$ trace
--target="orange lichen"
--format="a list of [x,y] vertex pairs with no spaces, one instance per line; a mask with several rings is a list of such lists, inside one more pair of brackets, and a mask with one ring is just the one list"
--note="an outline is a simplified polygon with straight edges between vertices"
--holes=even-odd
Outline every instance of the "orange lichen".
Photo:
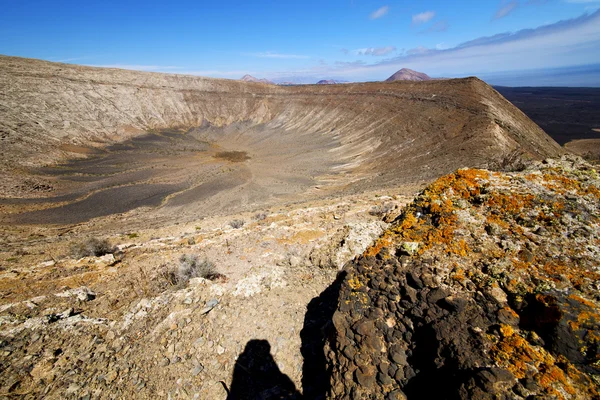
[[348,280],[348,283],[351,289],[353,290],[357,290],[364,286],[356,275]]
[[463,281],[465,278],[465,273],[464,269],[460,268],[456,268],[451,275],[451,278],[457,281]]
[[377,239],[375,243],[364,251],[363,256],[375,256],[380,253],[383,248],[388,247],[392,243],[392,239],[393,235],[391,232],[387,231],[381,237]]
[[518,379],[523,379],[536,370],[532,377],[541,387],[546,394],[555,396],[561,399],[565,398],[559,389],[571,395],[578,393],[573,385],[579,383],[578,387],[579,391],[594,396],[598,395],[595,388],[586,385],[587,381],[584,375],[565,359],[558,360],[544,349],[533,346],[511,327],[507,325],[501,325],[500,330],[503,338],[492,347],[490,354],[499,365],[507,369]]

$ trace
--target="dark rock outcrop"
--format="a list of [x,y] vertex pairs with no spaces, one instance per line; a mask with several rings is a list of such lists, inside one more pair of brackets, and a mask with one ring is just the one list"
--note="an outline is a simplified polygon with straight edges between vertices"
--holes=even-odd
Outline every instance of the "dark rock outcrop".
[[600,182],[595,170],[578,158],[564,158],[556,162],[540,163],[521,173],[503,174],[479,170],[464,169],[441,178],[428,187],[363,255],[345,267],[347,276],[341,287],[338,308],[333,317],[334,335],[328,349],[329,362],[332,367],[331,398],[377,399],[428,398],[468,399],[513,399],[538,398],[585,399],[598,398],[600,323],[598,284]]

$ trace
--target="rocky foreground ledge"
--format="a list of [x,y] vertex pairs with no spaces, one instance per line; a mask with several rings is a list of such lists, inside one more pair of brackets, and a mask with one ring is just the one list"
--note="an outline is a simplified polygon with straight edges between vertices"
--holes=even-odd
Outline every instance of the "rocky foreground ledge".
[[538,163],[521,172],[505,174],[482,170],[464,169],[438,179],[424,191],[362,256],[346,266],[337,309],[333,317],[334,331],[328,341],[327,357],[332,370],[330,397],[360,399],[449,398],[472,399],[523,399],[527,398],[586,399],[599,398],[600,370],[599,340],[600,261],[600,183],[597,172],[579,158],[564,158]]

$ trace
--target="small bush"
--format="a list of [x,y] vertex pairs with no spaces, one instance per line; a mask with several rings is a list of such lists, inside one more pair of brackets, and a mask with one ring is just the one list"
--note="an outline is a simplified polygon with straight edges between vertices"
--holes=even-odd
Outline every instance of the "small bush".
[[187,285],[190,279],[198,277],[211,280],[215,279],[221,276],[220,274],[216,272],[215,265],[207,259],[200,260],[197,255],[184,255],[180,256],[178,268],[163,268],[163,272],[160,273],[172,286],[183,287]]
[[232,228],[237,229],[241,228],[245,223],[245,221],[238,219],[236,219],[231,221],[230,220],[229,224]]
[[515,172],[522,171],[526,169],[529,162],[527,157],[519,150],[513,150],[513,151],[491,162],[488,167],[493,170],[496,170],[504,172]]
[[258,212],[251,218],[256,221],[261,221],[265,219],[266,219],[267,215],[265,212]]
[[81,258],[89,256],[97,256],[97,257],[113,253],[115,252],[115,248],[111,246],[107,239],[103,239],[93,238],[89,238],[83,242],[71,245],[71,253],[74,258]]

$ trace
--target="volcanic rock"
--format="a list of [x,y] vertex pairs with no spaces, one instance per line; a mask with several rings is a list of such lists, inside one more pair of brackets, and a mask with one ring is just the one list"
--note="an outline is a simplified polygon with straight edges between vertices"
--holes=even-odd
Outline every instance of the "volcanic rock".
[[[577,157],[571,156],[560,160],[534,164],[523,172],[506,174],[474,169],[462,169],[439,179],[425,189],[381,237],[356,260],[346,265],[337,310],[332,318],[334,326],[327,353],[332,371],[330,398],[384,399],[396,392],[405,393],[408,398],[511,399],[540,398],[585,399],[598,398],[600,323],[598,284],[600,277],[598,266],[600,235],[600,180],[595,170]],[[364,366],[381,370],[382,379],[369,379]],[[402,249],[407,242],[421,244],[414,253],[408,254]],[[542,228],[548,233],[532,240]],[[493,231],[485,228],[493,224]]]

